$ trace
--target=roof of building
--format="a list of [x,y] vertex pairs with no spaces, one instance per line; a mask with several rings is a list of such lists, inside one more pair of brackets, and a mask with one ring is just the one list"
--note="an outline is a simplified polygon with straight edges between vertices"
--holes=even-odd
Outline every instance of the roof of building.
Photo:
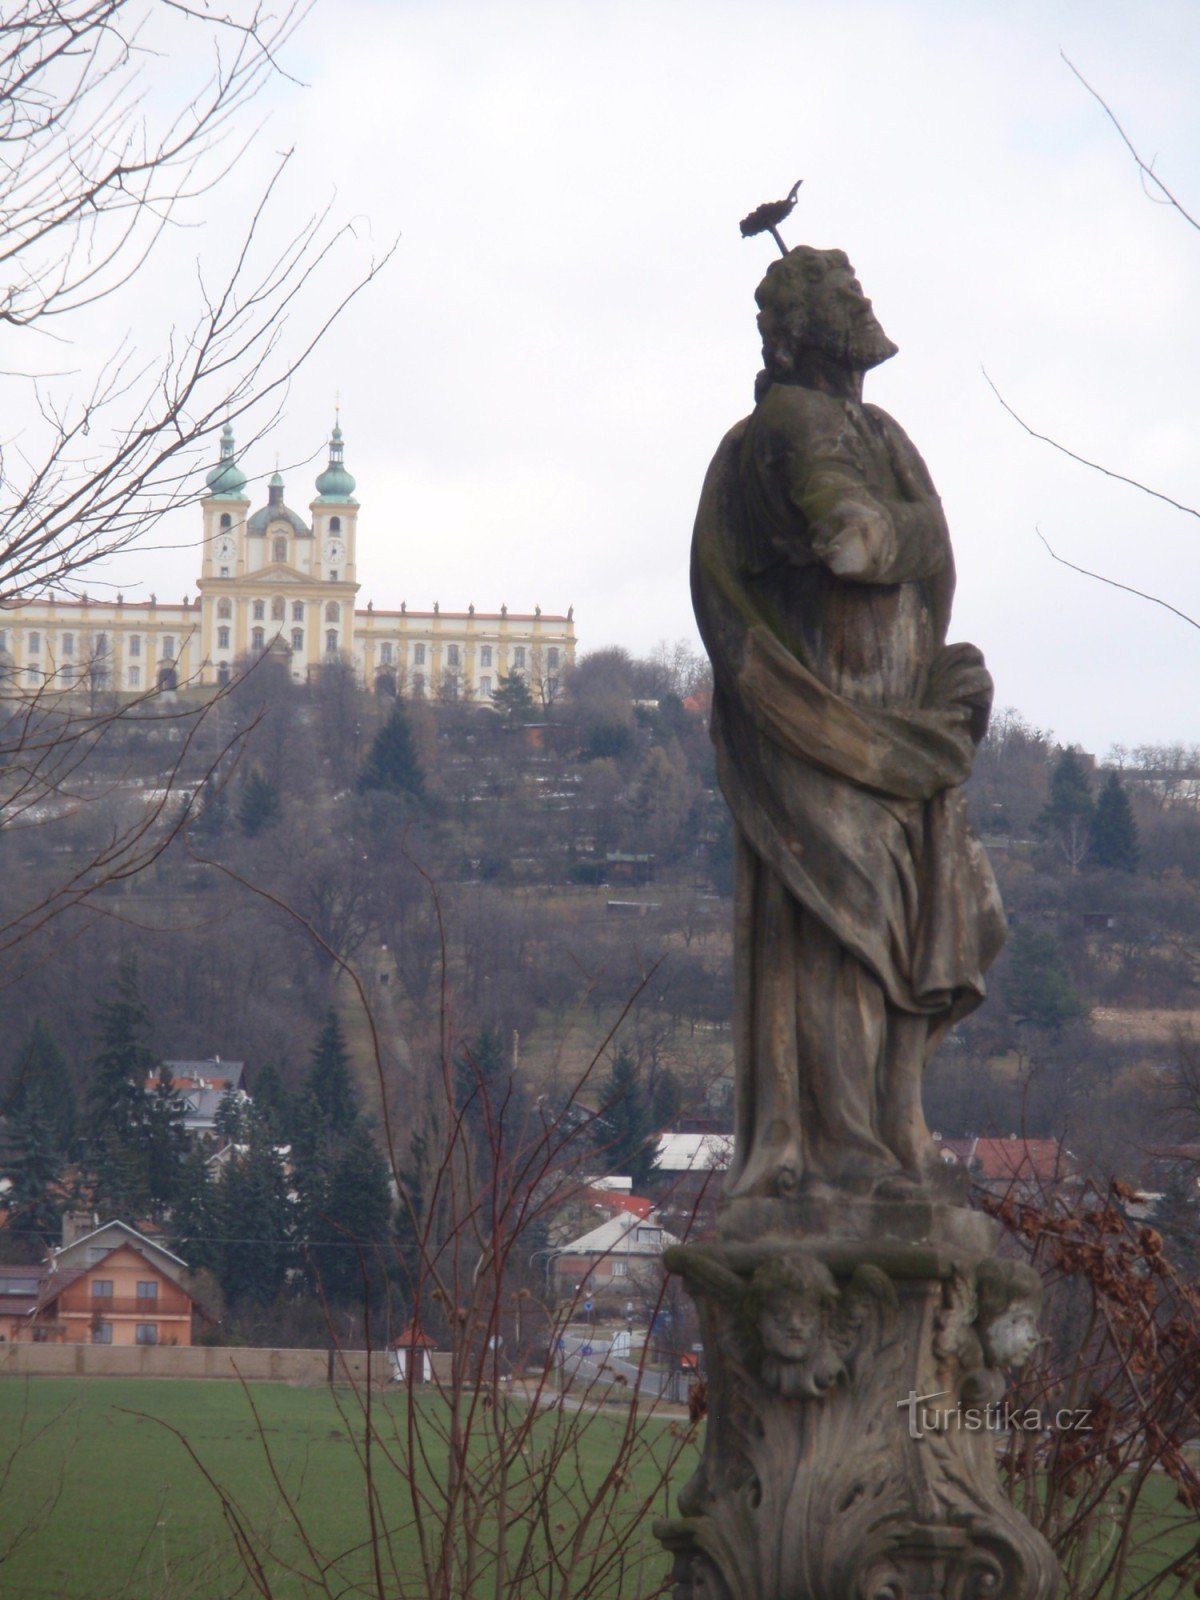
[[476,610],[460,611],[435,610],[431,611],[416,610],[406,607],[396,610],[390,610],[372,607],[356,609],[354,616],[368,620],[414,619],[462,622],[511,623],[532,624],[536,622],[558,624],[573,622],[573,616],[540,612],[530,613],[519,613],[511,611],[493,612],[484,612]]
[[643,1219],[637,1216],[623,1213],[613,1217],[576,1239],[561,1247],[558,1253],[571,1255],[592,1254],[601,1256],[616,1252],[625,1255],[658,1257],[666,1247],[679,1243],[677,1239],[663,1228],[660,1221],[652,1216]]
[[[97,1241],[106,1233],[115,1232],[122,1235],[121,1243],[128,1243],[149,1259],[153,1258],[151,1254],[165,1257],[176,1266],[186,1270],[187,1263],[163,1245],[132,1226],[118,1219],[112,1219],[73,1239],[70,1244],[51,1250],[51,1263],[55,1264],[68,1254],[72,1254],[86,1245],[89,1250],[98,1248]],[[112,1244],[111,1249],[119,1248],[119,1244]]]
[[354,504],[353,493],[356,486],[356,480],[345,467],[343,457],[343,435],[339,425],[335,424],[330,440],[329,464],[315,480],[319,499],[326,501]]
[[268,504],[251,514],[245,525],[250,534],[263,534],[270,523],[285,522],[296,532],[305,535],[311,535],[311,529],[303,517],[285,504],[283,498],[283,479],[277,470],[270,479]]
[[728,1167],[733,1155],[733,1138],[728,1134],[663,1132],[660,1136],[654,1161],[655,1169],[662,1172],[721,1171]]
[[939,1150],[949,1152],[983,1182],[1020,1182],[1054,1183],[1072,1175],[1075,1169],[1075,1161],[1061,1141],[1049,1138],[1026,1138],[1011,1134],[1007,1138],[977,1137],[967,1140],[938,1140]]
[[163,603],[156,599],[131,601],[126,599],[93,601],[87,597],[76,599],[54,596],[47,596],[32,600],[10,600],[0,602],[0,610],[29,610],[40,606],[56,610],[88,611],[104,614],[103,620],[108,623],[126,613],[141,611],[162,613],[166,620],[175,620],[175,614],[198,612],[201,604],[199,596],[193,604],[187,599],[177,603]]
[[203,1060],[164,1060],[163,1065],[170,1073],[176,1087],[242,1088],[245,1066],[244,1061],[224,1061],[217,1056]]
[[599,1188],[593,1184],[583,1189],[581,1198],[588,1204],[598,1209],[606,1210],[614,1214],[625,1213],[641,1219],[647,1218],[654,1209],[654,1202],[650,1198],[635,1195],[631,1193]]
[[236,462],[234,437],[232,425],[227,422],[222,431],[219,462],[206,474],[205,480],[209,498],[243,499],[247,478]]
[[435,1348],[435,1340],[423,1331],[415,1318],[408,1322],[400,1332],[391,1342],[391,1348]]
[[26,1315],[36,1309],[41,1288],[49,1270],[44,1262],[20,1265],[0,1264],[0,1315],[17,1316]]

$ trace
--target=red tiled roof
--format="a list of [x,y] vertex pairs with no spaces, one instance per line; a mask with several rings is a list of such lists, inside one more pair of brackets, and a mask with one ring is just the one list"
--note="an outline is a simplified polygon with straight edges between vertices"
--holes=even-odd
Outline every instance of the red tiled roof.
[[654,1202],[647,1198],[610,1190],[590,1188],[583,1189],[582,1197],[586,1203],[606,1210],[613,1214],[628,1213],[644,1220],[654,1208]]
[[1073,1159],[1057,1139],[976,1138],[970,1156],[970,1163],[984,1181],[1034,1181],[1048,1183],[1058,1181],[1070,1174],[1074,1167]]
[[423,1331],[414,1319],[410,1321],[392,1341],[392,1348],[431,1348],[435,1347],[435,1341]]

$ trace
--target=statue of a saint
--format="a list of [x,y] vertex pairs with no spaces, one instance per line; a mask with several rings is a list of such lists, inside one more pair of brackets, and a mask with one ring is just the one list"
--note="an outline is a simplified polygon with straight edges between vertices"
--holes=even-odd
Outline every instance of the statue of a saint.
[[736,824],[735,1027],[738,1139],[726,1197],[848,1194],[897,1199],[920,1193],[938,1164],[921,1106],[922,1072],[941,1034],[984,997],[983,975],[1005,937],[1002,907],[986,858],[967,824],[961,789],[988,718],[992,685],[978,649],[945,643],[954,586],[953,557],[942,507],[921,457],[892,417],[862,401],[862,375],[894,353],[844,253],[800,247],[772,264],[757,292],[764,357],[753,414],[728,433],[708,471],[692,549],[694,604],[716,678],[713,723],[721,781]]

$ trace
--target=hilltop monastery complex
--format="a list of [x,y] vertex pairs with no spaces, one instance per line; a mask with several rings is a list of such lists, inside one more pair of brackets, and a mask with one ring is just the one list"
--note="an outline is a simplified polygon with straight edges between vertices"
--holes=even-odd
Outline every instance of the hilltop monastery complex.
[[329,662],[350,661],[362,685],[378,692],[459,696],[486,705],[504,677],[525,676],[536,699],[552,699],[560,673],[575,657],[573,609],[562,615],[509,612],[458,611],[358,608],[356,482],[345,467],[342,429],[333,427],[328,464],[317,478],[306,518],[285,504],[283,478],[273,474],[266,504],[251,513],[246,476],[237,463],[232,427],[225,425],[218,463],[208,472],[202,501],[203,559],[197,597],[178,604],[142,601],[45,598],[0,609],[0,662],[9,681],[25,695],[48,686],[128,693],[225,684],[239,662],[270,649],[286,654],[293,679],[304,681]]

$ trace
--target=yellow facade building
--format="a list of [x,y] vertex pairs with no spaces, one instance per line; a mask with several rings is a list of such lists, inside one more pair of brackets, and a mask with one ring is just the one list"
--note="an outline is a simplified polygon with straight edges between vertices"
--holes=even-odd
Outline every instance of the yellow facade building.
[[8,685],[25,695],[51,688],[128,694],[227,683],[241,662],[272,649],[287,656],[293,678],[303,682],[330,662],[351,662],[362,685],[377,692],[456,697],[487,705],[504,677],[525,677],[536,700],[549,703],[575,653],[573,608],[564,615],[527,612],[458,611],[358,608],[356,483],[345,466],[343,432],[334,426],[327,465],[315,481],[316,494],[303,517],[285,503],[283,481],[277,471],[269,483],[267,504],[252,512],[231,427],[225,426],[219,461],[206,476],[206,493],[201,501],[203,558],[196,596],[175,605],[149,601],[43,598],[0,609],[0,662]]

